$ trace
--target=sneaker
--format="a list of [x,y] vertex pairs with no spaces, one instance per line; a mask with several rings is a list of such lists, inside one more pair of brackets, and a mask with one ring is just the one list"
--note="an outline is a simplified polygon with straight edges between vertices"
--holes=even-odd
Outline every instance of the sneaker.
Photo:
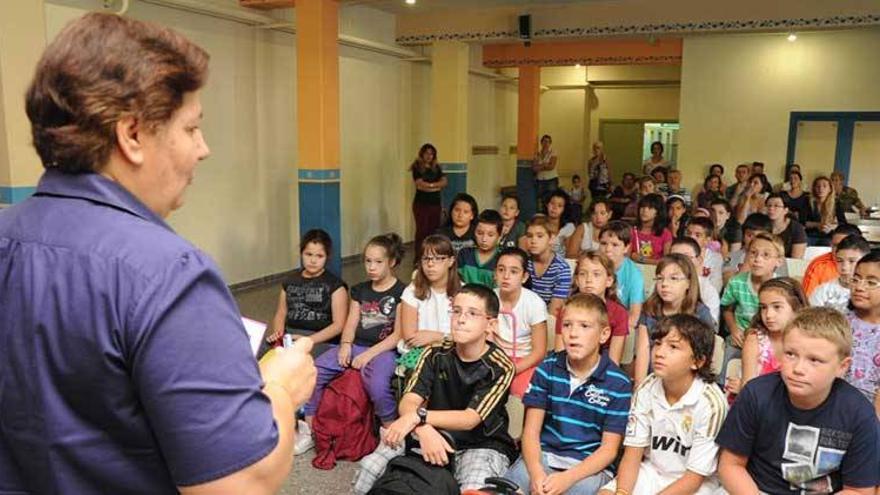
[[315,446],[311,429],[308,424],[308,423],[302,420],[297,420],[297,430],[294,451],[295,455],[301,455],[310,450]]

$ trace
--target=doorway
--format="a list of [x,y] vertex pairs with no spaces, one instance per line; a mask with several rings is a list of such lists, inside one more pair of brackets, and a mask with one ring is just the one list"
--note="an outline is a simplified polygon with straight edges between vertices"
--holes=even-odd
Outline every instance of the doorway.
[[677,155],[679,124],[674,121],[666,121],[658,119],[644,120],[620,119],[601,119],[599,123],[599,139],[604,143],[606,154],[611,164],[612,183],[619,184],[624,173],[633,173],[638,177],[642,175],[642,162],[650,156],[650,146],[653,141],[661,141],[664,145],[664,155],[670,162],[675,163]]

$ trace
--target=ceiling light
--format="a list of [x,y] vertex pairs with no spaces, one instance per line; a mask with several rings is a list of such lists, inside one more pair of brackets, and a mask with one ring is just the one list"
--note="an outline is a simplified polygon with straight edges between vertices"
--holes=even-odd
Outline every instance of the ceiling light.
[[797,36],[795,33],[791,33],[787,36],[787,40],[790,42],[793,42],[797,40]]
[[405,3],[409,5],[414,5],[416,2],[416,0],[405,0]]
[[578,64],[575,64],[575,68],[581,68],[581,64],[580,63],[576,63]]

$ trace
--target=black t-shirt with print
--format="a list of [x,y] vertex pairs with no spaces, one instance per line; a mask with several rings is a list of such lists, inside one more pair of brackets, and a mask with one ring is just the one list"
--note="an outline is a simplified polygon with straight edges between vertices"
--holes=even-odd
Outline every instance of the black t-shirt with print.
[[763,493],[828,493],[840,491],[843,485],[855,487],[872,487],[880,483],[880,426],[871,404],[856,388],[841,379],[835,379],[828,397],[821,405],[811,410],[799,410],[790,401],[787,389],[778,372],[752,379],[739,395],[715,441],[722,447],[747,458],[747,471]]
[[354,340],[355,345],[371,347],[393,333],[396,316],[396,310],[406,285],[398,280],[395,284],[385,291],[378,292],[373,289],[371,280],[356,285],[350,290],[351,300],[359,303],[360,317]]
[[[288,333],[308,334],[318,332],[332,323],[332,311],[331,296],[337,289],[346,287],[345,283],[333,274],[326,270],[319,276],[314,278],[307,278],[302,276],[302,270],[298,269],[286,280],[282,284],[282,288],[285,294],[287,306],[285,325]],[[329,342],[338,343],[338,337]]]
[[450,239],[453,248],[456,255],[461,249],[476,246],[475,237],[475,226],[473,225],[467,230],[465,234],[461,236],[457,236],[452,225],[447,225],[439,228],[435,233],[438,234],[443,235]]
[[449,431],[455,440],[457,449],[487,448],[500,452],[513,461],[517,455],[512,438],[508,434],[508,417],[506,406],[510,384],[515,374],[514,365],[502,350],[493,343],[488,343],[488,349],[479,360],[464,363],[458,356],[454,343],[449,339],[425,349],[406,387],[405,392],[412,392],[427,400],[427,410],[457,410],[474,409],[483,421],[471,431]]

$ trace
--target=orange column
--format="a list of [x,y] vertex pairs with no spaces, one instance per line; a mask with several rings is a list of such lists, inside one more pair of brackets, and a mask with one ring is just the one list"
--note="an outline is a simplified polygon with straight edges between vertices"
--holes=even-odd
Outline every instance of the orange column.
[[[334,0],[296,0],[297,85],[298,179],[300,236],[311,229],[320,228],[328,232],[332,238],[335,246],[342,246],[341,229],[339,142],[339,86],[338,63],[338,2]],[[338,247],[332,255],[330,267],[339,276],[342,263]],[[299,245],[299,239],[294,239],[294,245]]]
[[518,93],[517,167],[516,183],[521,213],[521,218],[529,219],[536,211],[535,178],[531,167],[537,148],[540,102],[540,66],[524,66],[519,68]]

